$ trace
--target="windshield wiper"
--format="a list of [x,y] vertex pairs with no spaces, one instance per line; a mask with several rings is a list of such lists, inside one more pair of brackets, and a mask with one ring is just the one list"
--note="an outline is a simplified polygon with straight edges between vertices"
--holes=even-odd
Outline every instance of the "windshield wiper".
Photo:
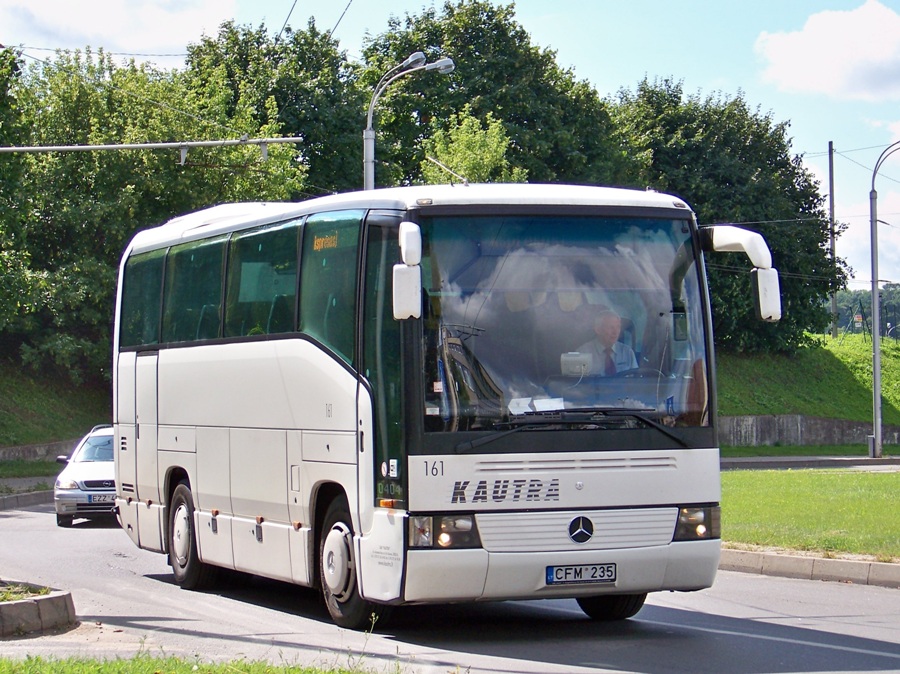
[[553,426],[568,426],[583,425],[595,428],[606,420],[618,418],[632,418],[658,431],[684,448],[689,448],[689,444],[682,438],[667,427],[655,420],[646,413],[651,410],[640,408],[602,407],[569,408],[568,409],[526,413],[495,424],[494,428],[509,427],[505,430],[497,431],[491,434],[457,444],[455,448],[457,452],[466,452],[490,443],[501,438],[524,429],[535,430],[542,427]]
[[587,414],[592,413],[597,415],[611,417],[628,417],[636,419],[648,426],[653,428],[676,442],[684,448],[689,448],[689,445],[678,435],[674,433],[667,427],[649,416],[647,412],[652,410],[641,408],[599,407],[595,408],[579,408],[565,411]]
[[527,412],[521,415],[516,415],[507,420],[495,423],[494,428],[509,427],[504,430],[500,430],[491,434],[457,444],[455,448],[457,452],[469,451],[521,430],[535,430],[552,426],[572,426],[579,425],[597,428],[597,421],[602,422],[607,415],[602,414],[598,416],[593,410],[585,409],[576,410],[557,410],[537,412]]

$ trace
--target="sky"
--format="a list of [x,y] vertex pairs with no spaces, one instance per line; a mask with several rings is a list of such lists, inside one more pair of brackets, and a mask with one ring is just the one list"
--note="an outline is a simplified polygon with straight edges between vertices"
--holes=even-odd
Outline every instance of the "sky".
[[[556,51],[558,64],[591,83],[602,97],[613,97],[622,88],[633,90],[643,78],[679,80],[687,94],[735,96],[741,91],[749,105],[778,122],[788,122],[791,150],[820,181],[823,197],[829,193],[828,142],[833,141],[835,219],[850,226],[837,242],[836,251],[854,269],[850,289],[871,288],[870,192],[876,163],[883,149],[900,140],[900,0],[638,0],[517,0],[515,18],[530,35],[533,44]],[[300,30],[312,17],[319,29],[330,30],[351,59],[358,58],[365,40],[386,30],[390,16],[416,15],[435,3],[429,0],[97,0],[0,0],[0,44],[21,47],[27,59],[48,59],[55,49],[101,48],[123,59],[149,60],[164,68],[181,67],[187,45],[214,34],[225,20],[255,27],[263,24],[275,35],[287,24]],[[874,178],[877,196],[879,280],[900,283],[900,152],[886,159]]]

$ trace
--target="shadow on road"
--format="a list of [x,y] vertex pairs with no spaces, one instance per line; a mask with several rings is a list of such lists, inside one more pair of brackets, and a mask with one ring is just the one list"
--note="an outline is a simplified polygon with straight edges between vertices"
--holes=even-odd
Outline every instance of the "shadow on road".
[[[437,659],[450,665],[464,660],[466,653],[523,660],[563,667],[581,667],[653,673],[682,672],[729,672],[740,674],[803,672],[900,671],[900,644],[818,630],[649,605],[632,620],[614,623],[595,623],[581,613],[574,601],[533,601],[395,608],[389,621],[375,628],[380,637],[396,644],[397,660],[403,665],[404,644],[433,649]],[[318,592],[270,580],[228,572],[213,594],[331,625]],[[288,651],[299,646],[296,641],[252,634],[252,630],[244,636],[201,634],[195,636],[206,638],[246,639],[248,643],[265,643]],[[149,576],[168,585],[174,583],[170,575]],[[190,634],[175,625],[155,629]],[[421,655],[414,660],[423,663]]]

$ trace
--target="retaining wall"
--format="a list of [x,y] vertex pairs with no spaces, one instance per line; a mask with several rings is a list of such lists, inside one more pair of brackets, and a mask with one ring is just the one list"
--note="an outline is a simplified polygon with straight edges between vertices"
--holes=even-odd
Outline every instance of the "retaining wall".
[[73,450],[76,444],[81,439],[79,439],[16,447],[0,447],[0,461],[7,460],[14,460],[18,459],[35,461],[40,460],[53,460],[60,455],[64,455],[68,456]]
[[[749,416],[719,417],[719,444],[727,446],[793,445],[816,445],[867,444],[867,436],[871,435],[873,430],[872,423],[868,423],[797,415],[765,415],[761,416]],[[900,426],[882,426],[883,444],[900,444]]]

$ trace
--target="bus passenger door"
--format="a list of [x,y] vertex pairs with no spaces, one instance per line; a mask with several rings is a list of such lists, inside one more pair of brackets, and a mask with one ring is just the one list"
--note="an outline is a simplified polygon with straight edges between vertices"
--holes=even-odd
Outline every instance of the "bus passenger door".
[[133,352],[122,352],[117,355],[115,390],[117,395],[114,420],[116,431],[115,460],[118,518],[123,529],[136,545],[140,545],[137,517],[138,503],[136,499],[136,452],[135,439],[136,429],[135,418],[136,366],[137,354]]
[[135,456],[135,484],[137,505],[137,520],[140,543],[141,548],[160,552],[164,552],[162,518],[165,511],[161,504],[157,467],[158,435],[158,352],[142,352],[137,356],[135,374],[136,421]]

